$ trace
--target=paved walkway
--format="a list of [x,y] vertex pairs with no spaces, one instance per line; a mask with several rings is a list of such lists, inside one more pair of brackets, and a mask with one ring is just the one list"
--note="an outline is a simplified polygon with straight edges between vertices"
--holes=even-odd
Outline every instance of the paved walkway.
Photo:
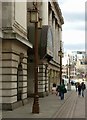
[[39,98],[40,112],[39,114],[32,114],[31,110],[32,112],[32,109],[33,99],[31,98],[30,97],[29,104],[26,105],[16,109],[12,111],[3,111],[3,118],[85,118],[85,98],[81,97],[81,96],[79,97],[75,91],[76,90],[71,90],[73,91],[69,91],[65,94],[65,98],[64,100],[60,100],[59,96],[54,95],[56,94],[51,94],[48,96],[43,98]]
[[85,98],[81,97],[82,96],[77,96],[76,92],[74,91],[72,94],[65,102],[61,107],[60,109],[56,111],[56,114],[55,112],[53,117],[56,118],[85,118]]

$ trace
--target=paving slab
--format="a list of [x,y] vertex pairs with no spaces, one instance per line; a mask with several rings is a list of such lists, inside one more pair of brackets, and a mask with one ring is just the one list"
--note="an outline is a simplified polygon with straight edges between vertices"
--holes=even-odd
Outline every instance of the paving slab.
[[70,92],[66,93],[65,98],[65,100],[61,101],[59,96],[58,95],[56,96],[55,94],[51,94],[48,96],[43,98],[39,98],[40,113],[38,114],[33,114],[32,111],[33,99],[30,98],[29,103],[30,104],[26,104],[26,105],[16,109],[12,111],[3,111],[3,118],[51,118],[52,116],[60,107],[71,94],[73,92],[68,91]]
[[65,99],[63,100],[62,101],[58,95],[57,96],[54,94],[50,94],[50,95],[43,98],[39,98],[40,113],[38,114],[33,114],[32,111],[33,102],[33,98],[30,98],[29,100],[29,104],[27,104],[23,106],[12,111],[3,111],[2,115],[4,119],[5,118],[85,118],[85,96],[84,98],[80,96],[80,98],[77,94],[74,89],[70,91],[68,91],[65,95]]

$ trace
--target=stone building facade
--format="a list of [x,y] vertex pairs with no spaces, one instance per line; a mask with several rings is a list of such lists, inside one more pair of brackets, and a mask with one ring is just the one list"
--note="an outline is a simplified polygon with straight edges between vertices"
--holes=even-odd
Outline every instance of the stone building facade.
[[[2,7],[2,22],[1,24],[2,26],[0,30],[0,36],[2,39],[2,43],[1,47],[2,51],[2,63],[0,67],[1,71],[2,70],[0,82],[3,86],[0,86],[0,91],[2,91],[2,95],[0,95],[0,99],[2,99],[2,102],[0,101],[2,104],[2,109],[9,110],[11,110],[22,105],[23,105],[28,102],[27,98],[34,94],[34,75],[33,71],[34,67],[34,62],[33,45],[33,41],[32,37],[33,31],[31,31],[31,28],[35,25],[29,22],[29,12],[27,12],[27,9],[31,9],[33,7],[32,2],[27,2],[27,0],[24,1],[26,2],[4,2],[0,3],[0,10]],[[43,96],[48,95],[51,89],[52,83],[54,82],[58,83],[59,81],[59,76],[60,62],[59,58],[58,53],[60,47],[60,43],[62,34],[62,24],[64,23],[61,11],[57,2],[53,2],[42,2],[38,3],[39,14],[42,19],[42,29],[38,29],[39,41],[39,59],[38,57],[39,62],[38,81],[38,91],[40,96]],[[45,40],[42,45],[42,39],[43,41]],[[45,39],[44,39],[43,35],[45,35]],[[46,46],[42,46],[45,43]],[[43,48],[47,50],[43,51]],[[45,30],[45,34],[44,33]]]
[[[39,64],[38,69],[39,67],[38,78],[38,88],[39,96],[43,96],[48,95],[51,90],[53,83],[59,84],[60,82],[60,58],[58,54],[58,51],[60,51],[60,41],[62,41],[62,26],[64,23],[64,21],[62,15],[61,10],[57,2],[56,1],[54,1],[49,2],[44,2],[38,3],[39,15],[42,19],[42,29],[39,29],[38,27],[39,41],[39,59],[38,57]],[[33,92],[34,88],[34,72],[31,70],[34,70],[34,62],[32,54],[30,56],[31,51],[30,51],[28,59],[28,64],[30,69],[28,69],[28,82],[29,80],[28,89],[28,96],[31,96]],[[30,40],[33,45],[34,38],[31,36],[34,36],[34,33],[33,34],[32,30],[34,31],[33,24],[28,21],[29,25],[28,26],[28,30],[29,30],[28,34],[30,38]],[[31,5],[32,7],[32,3],[28,3],[28,9],[29,9]],[[46,49],[46,51],[43,50]]]
[[[49,20],[48,18],[49,22],[48,22],[52,29],[53,35],[53,47],[54,45],[53,50],[53,59],[54,60],[50,61],[49,69],[50,68],[49,74],[51,75],[49,75],[50,79],[50,83],[54,83],[55,82],[57,84],[61,83],[60,82],[60,76],[59,78],[60,74],[60,57],[58,53],[59,50],[60,52],[60,47],[62,39],[62,26],[64,23],[63,17],[62,16],[61,9],[60,9],[58,4],[55,0],[53,3],[52,1],[49,5]],[[50,87],[52,87],[51,85]]]
[[[2,21],[1,18],[3,17],[0,17],[0,88],[2,89]],[[2,6],[1,8],[2,4],[0,1],[0,16],[2,16]],[[2,90],[0,92],[0,96],[2,96]],[[0,103],[2,103],[2,97],[0,99]],[[1,107],[2,107],[2,106],[1,105]]]
[[[32,49],[32,44],[30,43],[29,42],[27,38],[27,25],[26,23],[27,19],[27,15],[26,11],[27,7],[26,1],[25,3],[15,2],[2,2],[2,35],[3,33],[2,42],[2,108],[4,109],[11,110],[18,106],[22,104],[21,100],[22,100],[26,101],[27,95],[27,51],[28,49]],[[22,12],[23,14],[21,15],[20,13]]]

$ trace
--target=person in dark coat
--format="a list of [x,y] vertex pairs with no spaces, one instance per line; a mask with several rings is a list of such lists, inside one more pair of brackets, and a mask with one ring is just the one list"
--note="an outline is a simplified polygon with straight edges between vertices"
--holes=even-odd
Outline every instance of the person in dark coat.
[[81,84],[82,96],[83,98],[84,96],[84,91],[86,88],[86,86],[83,81]]
[[[57,85],[56,91],[56,95],[58,95],[60,96],[60,89],[60,85]],[[58,93],[59,93],[59,94],[58,94]]]
[[82,84],[78,83],[78,94],[80,97],[81,93],[81,85]]
[[76,92],[77,92],[78,84],[79,83],[75,83]]
[[60,96],[62,101],[64,98],[65,89],[67,89],[65,87],[64,80],[62,80],[59,91],[60,91]]

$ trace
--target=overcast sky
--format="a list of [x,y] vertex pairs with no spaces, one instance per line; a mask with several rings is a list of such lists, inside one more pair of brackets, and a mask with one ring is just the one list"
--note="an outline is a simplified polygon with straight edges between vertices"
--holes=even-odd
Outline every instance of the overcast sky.
[[71,50],[85,50],[85,1],[87,0],[58,0],[59,5],[61,9],[63,17],[64,17],[64,22],[62,35],[62,39],[64,43],[64,51]]

